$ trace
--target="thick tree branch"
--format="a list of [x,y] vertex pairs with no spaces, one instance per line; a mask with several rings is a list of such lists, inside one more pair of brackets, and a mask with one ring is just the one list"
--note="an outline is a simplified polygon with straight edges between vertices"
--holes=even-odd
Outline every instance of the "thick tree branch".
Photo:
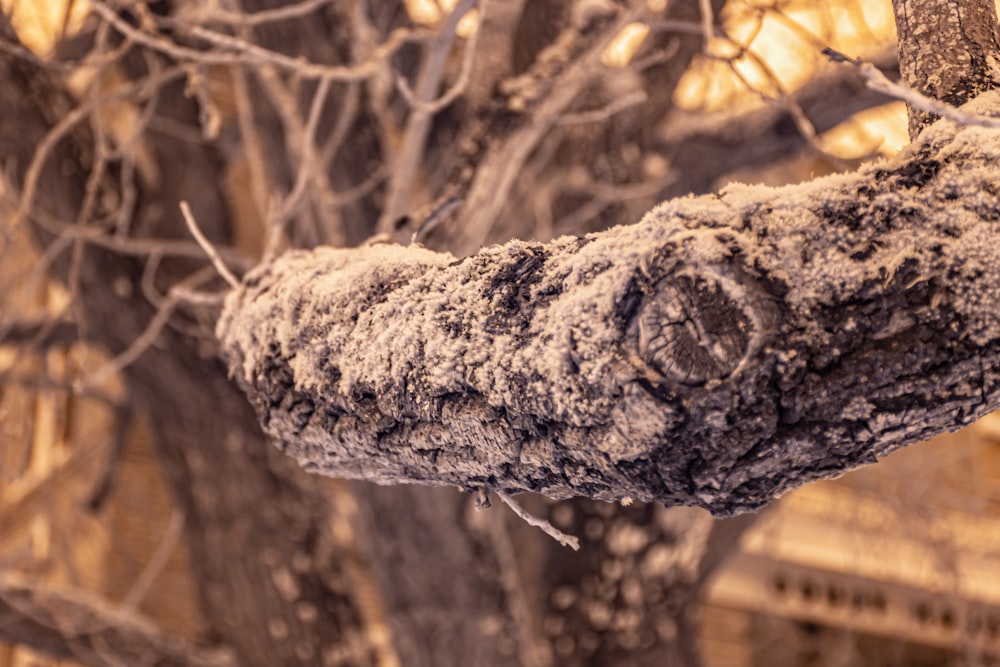
[[17,644],[22,644],[55,657],[73,660],[96,667],[117,667],[123,664],[134,665],[154,664],[160,667],[230,667],[237,664],[231,652],[222,648],[200,646],[166,634],[133,613],[122,613],[102,602],[82,595],[43,589],[9,576],[0,578],[0,639]]
[[[814,479],[828,477],[941,431],[958,428],[998,405],[1000,378],[988,361],[1000,346],[1000,320],[984,286],[996,284],[995,233],[999,217],[998,132],[941,122],[895,161],[786,189],[731,187],[718,196],[674,201],[656,208],[636,225],[546,244],[514,242],[462,259],[417,248],[377,247],[292,253],[253,271],[229,298],[216,330],[231,369],[247,391],[269,433],[310,471],[384,482],[418,482],[609,499],[632,498],[702,506],[722,515],[758,508],[779,493]],[[967,106],[969,110],[994,114],[1000,106],[992,93]]]

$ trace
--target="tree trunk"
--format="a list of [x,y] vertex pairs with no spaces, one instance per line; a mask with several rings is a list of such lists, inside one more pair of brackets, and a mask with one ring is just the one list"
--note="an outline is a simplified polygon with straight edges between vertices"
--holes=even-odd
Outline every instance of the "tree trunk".
[[[717,196],[678,200],[656,208],[639,223],[580,238],[565,237],[548,244],[512,242],[463,259],[417,247],[378,246],[294,252],[253,270],[229,297],[216,329],[231,370],[245,388],[267,431],[309,471],[390,483],[414,482],[616,500],[630,498],[704,507],[721,516],[758,508],[790,488],[855,467],[935,433],[958,428],[997,406],[999,376],[989,361],[1000,343],[1000,324],[986,286],[995,284],[1000,145],[996,131],[939,123],[893,162],[869,166],[857,173],[780,189],[730,187]],[[996,95],[989,92],[965,108],[986,114],[999,108]]]
[[[906,84],[928,97],[959,106],[988,90],[995,88],[1000,81],[998,73],[1000,46],[998,40],[995,4],[987,0],[892,0],[898,35],[900,70]],[[915,138],[923,128],[937,118],[932,114],[910,107],[910,138]]]
[[[341,655],[347,664],[364,665],[376,662],[376,652],[365,637],[364,617],[329,533],[336,512],[321,483],[297,469],[271,447],[257,425],[243,396],[228,380],[211,347],[167,328],[152,347],[124,372],[131,398],[152,423],[157,453],[185,521],[186,541],[202,609],[214,637],[231,650],[241,665],[313,664],[325,653]],[[154,312],[140,287],[144,262],[79,241],[75,261],[59,255],[49,270],[67,283],[84,315],[79,327],[82,337],[116,354],[140,336]],[[11,161],[13,184],[20,186],[33,155],[49,131],[74,104],[48,71],[3,52],[0,56],[0,154]],[[131,233],[167,239],[183,233],[177,205],[180,187],[208,211],[221,211],[219,190],[189,187],[193,178],[201,183],[222,180],[205,148],[153,133],[152,149],[165,165],[182,173],[167,172],[160,189],[141,186]],[[91,173],[94,141],[87,128],[78,127],[54,149],[40,172],[36,214],[57,220],[75,220],[80,209],[87,177]],[[167,88],[156,115],[191,120],[197,110],[178,88],[172,95]],[[178,279],[191,269],[191,262],[165,259],[159,274]],[[110,197],[117,193],[119,173],[112,169],[101,185]],[[37,225],[33,228],[42,245],[62,240]],[[221,213],[212,220],[221,231],[227,221]]]

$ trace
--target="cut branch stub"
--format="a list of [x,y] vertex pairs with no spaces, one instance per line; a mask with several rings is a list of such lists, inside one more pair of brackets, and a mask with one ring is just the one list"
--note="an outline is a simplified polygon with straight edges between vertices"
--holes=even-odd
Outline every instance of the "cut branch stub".
[[681,275],[662,278],[653,291],[657,296],[645,301],[635,321],[641,358],[666,379],[683,385],[698,385],[711,380],[720,380],[733,374],[747,354],[753,331],[752,319],[744,312],[739,303],[722,286],[719,279],[707,279],[700,276]]

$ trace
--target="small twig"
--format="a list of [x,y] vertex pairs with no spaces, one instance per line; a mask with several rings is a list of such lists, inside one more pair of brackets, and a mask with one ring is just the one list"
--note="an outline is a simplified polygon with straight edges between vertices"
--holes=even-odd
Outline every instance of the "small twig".
[[1000,118],[990,117],[969,113],[941,101],[930,98],[904,85],[892,82],[873,65],[858,59],[851,58],[828,47],[821,52],[834,62],[851,64],[861,75],[870,89],[904,101],[922,111],[934,114],[961,125],[982,127],[994,129],[1000,128]]
[[196,26],[185,30],[192,36],[206,41],[222,49],[211,51],[204,51],[182,46],[167,39],[152,35],[134,27],[117,15],[115,11],[99,0],[89,0],[92,10],[124,35],[137,43],[181,61],[189,61],[207,65],[227,65],[270,64],[309,79],[328,78],[337,81],[349,81],[364,80],[374,74],[383,60],[390,57],[406,44],[426,38],[426,32],[400,28],[394,30],[366,61],[352,66],[328,66],[292,57],[254,45],[241,39]]
[[305,192],[311,176],[318,172],[315,168],[316,136],[319,124],[332,82],[328,79],[321,79],[314,93],[306,125],[302,133],[298,170],[295,181],[291,190],[268,222],[268,232],[264,255],[265,260],[272,259],[277,252],[281,236],[288,221],[294,213]]
[[[106,229],[95,225],[80,226],[60,221],[38,208],[31,212],[33,219],[40,227],[69,241],[79,238],[88,244],[108,249],[122,255],[139,256],[147,256],[157,254],[168,257],[202,258],[205,252],[198,244],[183,240],[154,237],[135,238],[108,235]],[[219,252],[228,262],[245,269],[250,268],[254,263],[251,259],[231,248],[222,248]]]
[[[597,34],[584,36],[574,27],[567,28],[555,41],[564,43],[565,48],[557,49],[552,61],[538,62],[529,71],[511,82],[541,77],[537,84],[530,87],[539,89],[529,98],[523,98],[525,109],[530,108],[522,125],[508,134],[503,141],[494,141],[479,159],[475,171],[469,176],[470,182],[460,214],[461,225],[452,227],[455,235],[450,248],[459,255],[467,254],[480,247],[489,236],[505,206],[509,203],[509,196],[526,163],[563,113],[585,88],[604,74],[601,58],[607,46],[624,26],[643,19],[647,11],[645,2],[632,2],[616,19]],[[553,73],[546,70],[566,54],[574,54]]]
[[201,232],[192,214],[189,206],[186,201],[181,201],[179,205],[183,216],[188,228],[192,235],[211,260],[213,265],[217,271],[233,289],[239,288],[239,281],[223,262],[216,249]]
[[701,17],[701,30],[703,39],[703,43],[702,47],[704,52],[708,52],[709,45],[714,34],[714,17],[711,4],[711,0],[699,0],[699,6]]
[[[397,75],[397,85],[402,95],[410,107],[430,114],[435,114],[448,106],[467,89],[470,79],[480,31],[476,29],[471,36],[467,39],[458,78],[452,86],[441,96],[435,100],[427,101],[419,100],[413,90],[402,75]],[[481,11],[485,11],[486,0],[480,0]]]
[[236,12],[213,7],[214,3],[206,5],[210,10],[206,12],[196,5],[197,9],[192,12],[192,16],[188,17],[189,20],[223,24],[239,27],[252,27],[264,24],[300,18],[314,12],[323,6],[329,4],[332,0],[303,0],[305,1],[277,8],[249,13]]
[[186,518],[183,512],[175,510],[154,554],[132,586],[121,605],[121,611],[135,611],[167,564],[170,557],[174,552],[181,538]]
[[494,491],[498,497],[506,504],[523,520],[530,525],[537,527],[564,546],[568,546],[574,550],[579,550],[580,546],[578,537],[567,535],[553,526],[549,521],[541,519],[530,514],[517,503],[514,499],[504,492],[500,491]]
[[126,403],[114,410],[113,421],[110,437],[110,450],[103,465],[103,469],[84,505],[91,513],[96,513],[101,509],[113,490],[115,479],[121,467],[128,440],[128,436],[133,422],[134,414],[130,406]]
[[460,207],[463,202],[460,190],[452,189],[433,202],[430,206],[419,212],[414,216],[414,230],[410,239],[410,243],[420,243],[425,240],[432,231],[438,227],[455,211]]
[[623,110],[646,102],[647,94],[640,90],[623,96],[600,108],[576,113],[566,114],[560,117],[557,126],[565,126],[604,121]]
[[137,360],[155,341],[179,305],[184,302],[211,305],[217,305],[221,295],[207,295],[203,297],[191,291],[190,287],[206,279],[203,271],[198,271],[171,288],[143,332],[133,340],[129,346],[88,377],[78,379],[73,384],[73,393],[79,393],[98,386],[112,375],[123,370]]
[[237,123],[241,137],[245,159],[249,173],[250,187],[252,194],[252,202],[256,212],[261,218],[265,218],[269,205],[268,199],[269,185],[263,142],[256,119],[246,70],[239,66],[232,66],[229,70],[231,76]]
[[[392,170],[383,210],[375,228],[377,233],[391,233],[395,222],[408,208],[426,146],[426,141],[432,125],[434,105],[432,101],[443,78],[460,19],[473,8],[477,0],[461,0],[452,10],[441,27],[436,38],[428,44],[424,52],[414,92],[411,97],[419,105],[411,107],[406,123],[400,148],[392,161]],[[429,104],[426,108],[419,104]]]
[[24,176],[19,205],[8,224],[8,229],[15,229],[32,213],[36,192],[43,168],[59,142],[69,135],[82,120],[98,110],[97,103],[105,105],[116,100],[130,98],[132,102],[140,102],[150,98],[152,94],[160,86],[167,83],[184,73],[180,68],[171,68],[164,71],[158,80],[147,79],[122,86],[113,90],[104,92],[99,99],[89,99],[63,116],[57,124],[53,126],[39,143]]

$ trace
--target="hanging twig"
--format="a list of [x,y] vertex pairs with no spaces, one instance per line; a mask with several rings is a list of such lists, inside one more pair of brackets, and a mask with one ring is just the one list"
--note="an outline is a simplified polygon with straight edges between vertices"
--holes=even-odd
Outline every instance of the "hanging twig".
[[506,504],[523,520],[530,525],[540,529],[564,546],[570,547],[574,550],[579,550],[579,539],[574,536],[568,535],[553,526],[549,521],[541,519],[530,514],[522,507],[510,496],[504,492],[500,491],[495,491],[496,495]]
[[967,112],[939,100],[930,98],[913,89],[901,84],[892,82],[873,65],[859,59],[855,59],[828,47],[821,52],[835,62],[850,64],[862,75],[868,88],[901,100],[922,111],[938,115],[960,125],[984,127],[994,129],[1000,128],[1000,118],[984,116]]
[[181,201],[179,205],[184,219],[187,226],[192,235],[211,260],[213,265],[218,272],[234,290],[239,286],[239,281],[223,262],[216,249],[201,232],[192,214],[189,206],[186,201]]

